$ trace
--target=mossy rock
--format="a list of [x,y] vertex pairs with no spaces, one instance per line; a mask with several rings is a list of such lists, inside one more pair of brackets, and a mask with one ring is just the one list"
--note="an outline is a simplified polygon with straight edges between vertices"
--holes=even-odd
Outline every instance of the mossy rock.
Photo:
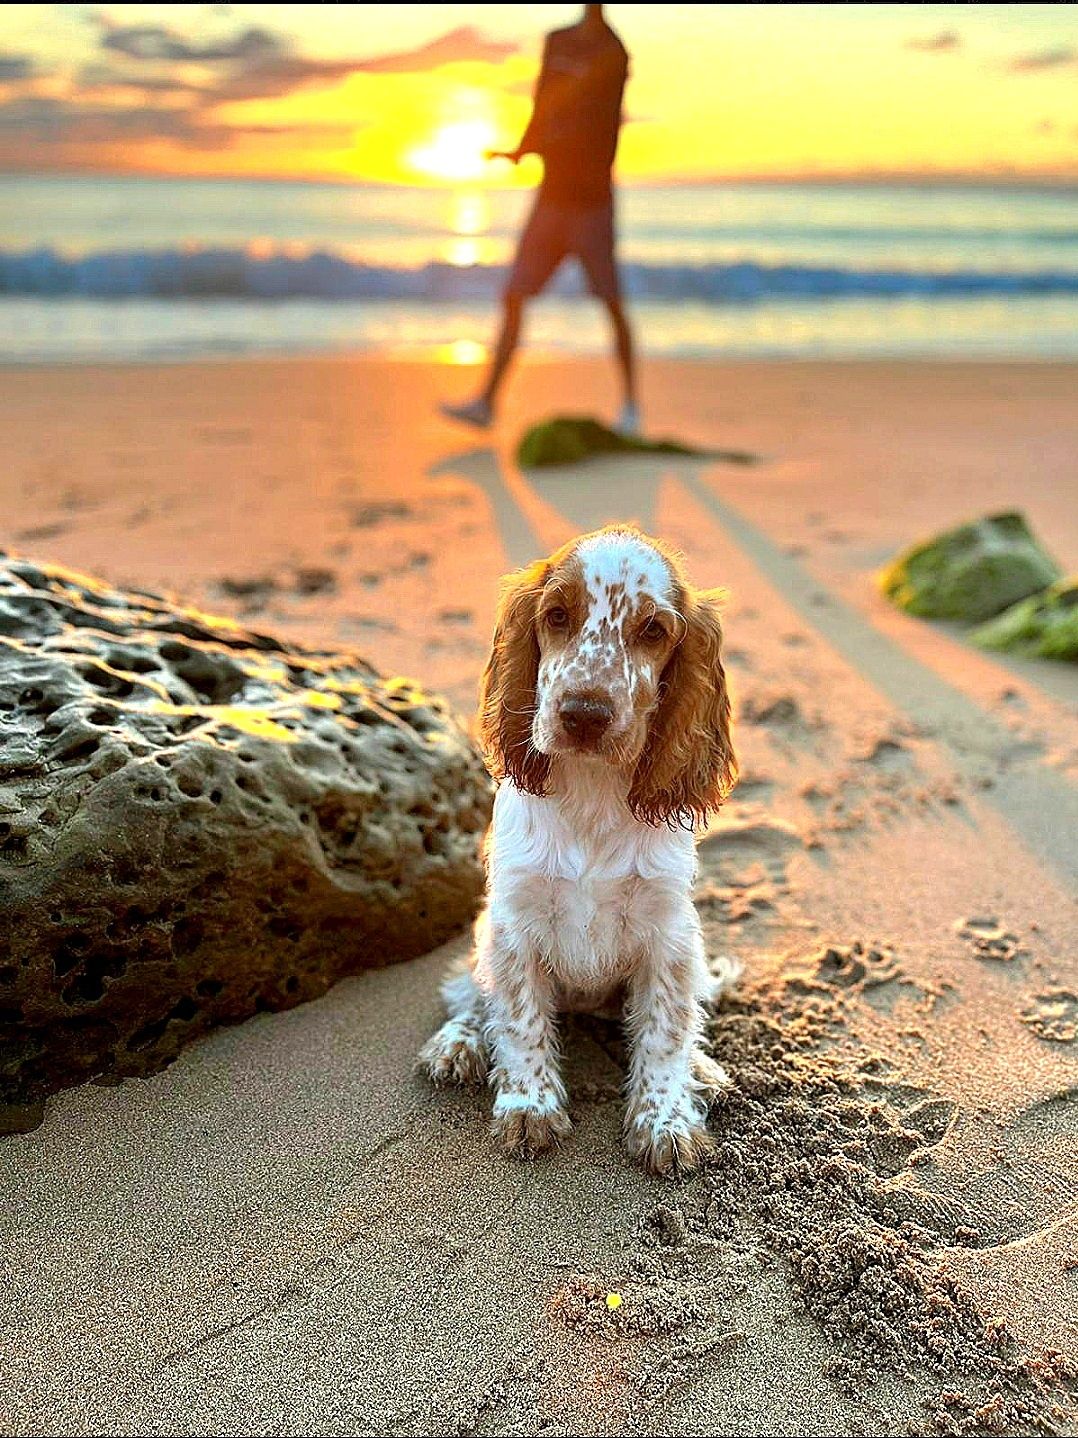
[[125,591],[54,565],[0,557],[0,1133],[35,1126],[50,1093],[93,1078],[113,1080],[156,1072],[211,1028],[314,999],[348,974],[424,954],[472,921],[484,891],[479,846],[491,814],[491,786],[480,756],[446,702],[404,678],[383,676],[355,653],[310,650],[142,591]]
[[908,549],[879,574],[879,583],[882,592],[900,607],[917,616],[979,623],[1048,587],[1061,577],[1061,569],[1032,534],[1022,513],[1010,512],[990,516],[958,527]]
[[1078,662],[1078,577],[1070,577],[1029,598],[1022,600],[974,631],[970,638],[981,647],[1027,656]]
[[558,416],[530,427],[519,441],[516,460],[522,468],[542,468],[578,463],[598,455],[633,453],[647,453],[720,459],[733,463],[753,464],[758,456],[742,451],[712,451],[699,449],[668,438],[652,440],[620,434],[590,416]]

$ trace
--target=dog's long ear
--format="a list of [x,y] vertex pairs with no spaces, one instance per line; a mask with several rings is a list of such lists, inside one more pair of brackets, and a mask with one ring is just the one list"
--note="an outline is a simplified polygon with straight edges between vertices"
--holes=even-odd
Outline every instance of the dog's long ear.
[[659,702],[649,722],[648,736],[632,780],[628,803],[635,817],[650,824],[663,823],[692,827],[720,808],[736,779],[736,761],[729,731],[730,705],[721,657],[722,631],[719,607],[723,591],[697,592],[682,588],[679,606],[685,625],[683,636],[667,663],[662,676]]
[[532,740],[532,726],[535,714],[539,656],[537,614],[540,597],[550,567],[544,560],[508,577],[503,588],[490,655],[479,685],[479,733],[489,767],[496,778],[510,777],[521,790],[538,795],[545,794],[550,765],[549,758],[535,750]]

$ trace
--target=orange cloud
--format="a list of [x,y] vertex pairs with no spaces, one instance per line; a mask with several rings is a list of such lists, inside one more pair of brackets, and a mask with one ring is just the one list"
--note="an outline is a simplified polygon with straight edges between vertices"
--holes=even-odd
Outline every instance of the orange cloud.
[[413,73],[437,68],[451,63],[478,62],[496,64],[518,53],[518,47],[515,43],[503,42],[487,37],[472,26],[463,26],[446,32],[425,44],[410,50],[387,54],[355,63],[355,70],[369,73]]
[[22,145],[50,145],[107,146],[137,140],[166,140],[195,149],[220,149],[249,136],[301,136],[321,142],[346,143],[355,134],[356,125],[225,124],[203,119],[190,110],[151,106],[118,106],[46,96],[25,96],[0,103],[0,138],[13,137]]
[[[470,25],[454,28],[413,49],[370,56],[310,57],[296,52],[287,38],[262,27],[248,27],[229,38],[203,43],[192,42],[171,27],[161,24],[119,25],[102,13],[94,17],[101,28],[100,47],[128,63],[154,67],[151,75],[142,81],[145,88],[186,90],[211,105],[243,100],[282,98],[304,87],[333,85],[355,74],[416,74],[458,63],[499,63],[517,53],[517,44],[493,39]],[[210,84],[195,84],[178,76],[172,79],[161,70],[194,65],[218,69],[222,72]],[[115,83],[137,85],[140,81],[120,71],[110,76]]]

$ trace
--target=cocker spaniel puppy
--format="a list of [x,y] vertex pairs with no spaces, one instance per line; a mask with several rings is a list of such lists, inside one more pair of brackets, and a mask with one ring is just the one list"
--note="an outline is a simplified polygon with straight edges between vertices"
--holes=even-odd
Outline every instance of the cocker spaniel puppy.
[[691,898],[696,869],[693,828],[721,806],[735,777],[717,595],[690,589],[671,553],[633,528],[616,526],[582,537],[506,581],[490,657],[481,684],[481,734],[498,787],[487,845],[488,902],[477,922],[474,953],[443,985],[449,1016],[419,1057],[436,1084],[492,1078],[494,1134],[514,1155],[529,1156],[557,1144],[571,1129],[558,1059],[558,1012],[622,1010],[630,1050],[624,1135],[630,1151],[656,1172],[691,1171],[710,1148],[705,1122],[708,1105],[729,1080],[701,1047],[703,1004],[736,975],[728,960],[709,973],[699,919]]

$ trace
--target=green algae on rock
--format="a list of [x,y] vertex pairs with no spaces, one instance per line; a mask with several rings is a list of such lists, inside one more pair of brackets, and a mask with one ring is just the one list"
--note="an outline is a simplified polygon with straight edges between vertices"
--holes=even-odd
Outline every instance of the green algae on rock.
[[979,623],[1048,587],[1061,577],[1061,570],[1031,532],[1022,513],[1006,512],[965,524],[909,548],[881,572],[878,583],[883,593],[901,608],[917,616]]
[[974,631],[971,636],[974,643],[982,647],[1023,656],[1078,662],[1078,576],[1059,581],[1047,589],[1015,604]]
[[558,416],[530,427],[521,438],[517,451],[517,462],[523,468],[550,467],[578,463],[598,455],[626,453],[647,453],[707,458],[748,465],[756,462],[757,457],[749,452],[704,450],[667,438],[652,440],[620,434],[590,416]]

